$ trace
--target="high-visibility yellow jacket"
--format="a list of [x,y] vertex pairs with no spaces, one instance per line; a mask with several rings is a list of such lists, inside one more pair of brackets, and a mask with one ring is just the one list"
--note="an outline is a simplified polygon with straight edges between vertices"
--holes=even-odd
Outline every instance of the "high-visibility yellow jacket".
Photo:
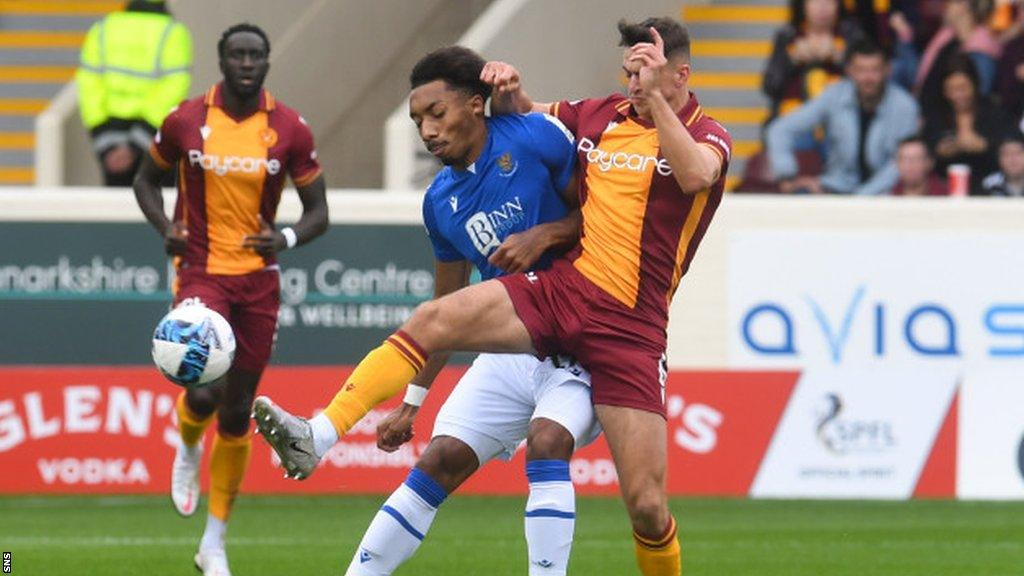
[[112,13],[92,26],[87,35],[81,52],[81,65],[76,74],[82,123],[90,130],[112,119],[143,120],[155,128],[159,127],[169,111],[187,97],[191,81],[192,39],[186,27],[164,13],[127,11]]

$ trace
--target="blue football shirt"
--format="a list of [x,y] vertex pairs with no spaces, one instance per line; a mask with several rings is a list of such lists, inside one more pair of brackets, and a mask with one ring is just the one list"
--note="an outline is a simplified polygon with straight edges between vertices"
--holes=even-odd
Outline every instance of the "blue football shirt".
[[[486,119],[488,130],[487,141],[478,159],[464,171],[445,166],[437,175],[427,191],[423,203],[423,218],[437,260],[447,262],[468,260],[476,266],[484,280],[503,275],[502,270],[489,264],[487,259],[509,235],[524,231],[536,225],[562,219],[569,213],[561,195],[572,175],[576,156],[573,136],[556,118],[543,114],[534,113],[526,115],[504,115]],[[551,255],[547,253],[535,267],[541,269],[550,263]]]

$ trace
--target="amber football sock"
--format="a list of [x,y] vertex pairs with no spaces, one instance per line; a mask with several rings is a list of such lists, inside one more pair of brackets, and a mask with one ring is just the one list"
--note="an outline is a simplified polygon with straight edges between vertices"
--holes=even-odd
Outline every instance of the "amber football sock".
[[184,445],[188,447],[195,447],[201,440],[205,431],[213,419],[214,415],[213,413],[204,418],[194,414],[188,406],[186,400],[186,394],[183,390],[178,396],[175,407],[178,421],[179,431]]
[[642,574],[646,576],[679,576],[681,572],[681,551],[677,536],[677,527],[675,519],[670,516],[670,524],[664,535],[656,540],[649,539],[634,532],[635,550],[638,565]]
[[369,353],[358,365],[324,411],[324,413],[334,426],[340,438],[374,407],[401,391],[424,366],[427,356],[421,347],[410,337],[402,331],[398,331],[387,339],[383,344]]
[[209,513],[225,523],[228,519],[250,460],[251,446],[251,434],[247,433],[241,437],[227,436],[218,431],[214,439],[210,460],[210,480]]

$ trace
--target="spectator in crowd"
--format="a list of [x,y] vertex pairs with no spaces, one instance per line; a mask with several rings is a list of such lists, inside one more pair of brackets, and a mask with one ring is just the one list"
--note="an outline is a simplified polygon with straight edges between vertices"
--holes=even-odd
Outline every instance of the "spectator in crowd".
[[770,119],[783,115],[819,94],[831,83],[841,78],[844,52],[847,45],[861,38],[863,34],[858,26],[851,21],[843,18],[844,12],[840,0],[790,0],[790,23],[776,32],[772,52],[763,74],[763,91],[770,100]]
[[[860,41],[848,49],[846,69],[847,78],[828,87],[821,95],[787,116],[776,119],[768,128],[766,134],[767,151],[772,171],[780,190],[785,193],[801,192],[876,195],[890,193],[898,178],[895,158],[898,142],[918,131],[918,107],[912,97],[902,89],[888,81],[889,69],[886,52],[872,42]],[[820,177],[798,177],[794,145],[795,137],[817,125],[824,125],[827,150],[824,172]]]
[[190,69],[192,61],[192,44],[189,30],[171,17],[163,0],[131,0],[123,12],[112,13],[92,26],[85,39],[81,54],[81,64],[76,76],[82,121],[89,132],[107,186],[131,186],[134,175],[158,127],[172,108],[187,97],[190,84]]
[[998,92],[1003,109],[1011,121],[1019,124],[1024,122],[1024,33],[1019,33],[1004,45],[1002,56],[998,64],[997,80]]
[[941,87],[942,99],[939,106],[925,116],[924,135],[937,160],[937,169],[940,174],[945,174],[949,164],[965,164],[970,167],[970,194],[975,195],[982,193],[981,183],[983,178],[997,169],[996,146],[1006,132],[1007,122],[1000,109],[980,93],[978,73],[971,58],[965,54],[955,55],[947,64],[941,76]]
[[998,159],[999,171],[990,175],[983,180],[983,190],[986,195],[1001,196],[1024,197],[1024,135],[1017,131],[1004,139],[1000,145]]
[[896,163],[898,174],[898,180],[892,191],[893,196],[948,196],[948,189],[945,180],[933,172],[934,160],[924,140],[918,136],[911,136],[901,141],[897,150]]
[[893,31],[890,24],[890,14],[895,10],[900,10],[905,4],[914,4],[913,0],[894,0],[890,1],[868,0],[843,0],[845,8],[852,20],[856,21],[866,38],[890,51],[893,44]]
[[[958,54],[967,54],[974,62],[979,80],[977,86],[981,94],[988,95],[993,89],[996,72],[996,64],[1001,53],[1001,47],[996,38],[986,25],[993,9],[993,0],[947,0],[944,15],[944,27],[932,38],[916,67],[914,92],[919,97],[923,113],[927,115],[940,105],[942,90],[942,77],[949,61]],[[900,55],[908,54],[906,50],[900,50]]]

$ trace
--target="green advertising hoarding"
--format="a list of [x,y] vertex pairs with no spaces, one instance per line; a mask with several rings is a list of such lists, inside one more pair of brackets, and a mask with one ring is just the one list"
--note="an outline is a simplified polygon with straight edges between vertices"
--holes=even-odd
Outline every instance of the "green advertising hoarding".
[[[139,223],[4,222],[0,227],[0,245],[7,247],[0,257],[0,317],[4,318],[0,339],[0,364],[140,364],[150,362],[150,341],[155,324],[168,309],[173,270],[163,252],[161,240],[147,224]],[[346,364],[356,362],[407,319],[417,304],[430,298],[433,292],[433,257],[421,225],[334,224],[325,235],[306,246],[281,254],[282,302],[277,343],[272,362],[278,364]]]

